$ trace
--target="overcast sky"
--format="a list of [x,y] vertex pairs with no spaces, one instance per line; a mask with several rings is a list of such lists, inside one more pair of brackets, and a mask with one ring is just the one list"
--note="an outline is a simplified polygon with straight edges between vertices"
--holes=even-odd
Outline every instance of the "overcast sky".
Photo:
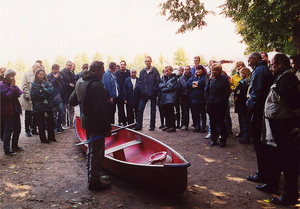
[[[28,65],[39,59],[47,59],[52,65],[57,54],[64,56],[70,60],[74,60],[75,55],[84,52],[91,58],[98,50],[104,57],[104,63],[107,59],[107,55],[112,55],[117,61],[121,55],[129,62],[133,61],[136,54],[147,52],[155,60],[162,53],[166,59],[172,60],[174,52],[180,47],[184,48],[192,64],[193,56],[201,54],[208,60],[214,57],[218,59],[231,59],[242,56],[246,46],[240,43],[241,39],[235,32],[235,25],[229,20],[220,15],[206,17],[208,26],[201,30],[196,30],[182,34],[175,34],[176,30],[180,27],[179,23],[166,21],[167,17],[160,16],[158,6],[163,0],[72,0],[0,0],[0,64],[5,65],[8,60],[15,61],[21,57]],[[214,10],[218,14],[221,10],[216,8],[226,0],[201,0],[209,10]]]

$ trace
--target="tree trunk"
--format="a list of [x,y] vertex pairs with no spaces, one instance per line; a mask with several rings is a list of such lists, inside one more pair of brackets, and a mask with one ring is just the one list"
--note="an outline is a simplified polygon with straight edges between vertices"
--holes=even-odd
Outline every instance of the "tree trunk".
[[300,54],[300,22],[296,22],[293,26],[293,34],[295,45],[297,52],[297,54]]

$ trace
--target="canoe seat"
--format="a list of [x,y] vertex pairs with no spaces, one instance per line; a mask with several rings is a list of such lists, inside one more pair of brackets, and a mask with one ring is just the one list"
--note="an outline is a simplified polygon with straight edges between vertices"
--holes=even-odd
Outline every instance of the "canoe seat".
[[141,144],[142,142],[141,140],[137,139],[136,140],[130,141],[123,144],[118,145],[109,149],[105,150],[105,155],[107,155],[113,153],[114,157],[115,158],[121,160],[126,161],[126,158],[124,153],[124,149],[131,146],[138,144]]

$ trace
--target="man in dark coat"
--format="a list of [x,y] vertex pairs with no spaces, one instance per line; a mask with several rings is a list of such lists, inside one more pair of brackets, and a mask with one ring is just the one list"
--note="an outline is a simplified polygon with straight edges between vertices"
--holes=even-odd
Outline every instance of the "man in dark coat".
[[138,78],[136,77],[137,71],[134,67],[130,71],[130,77],[126,78],[123,85],[123,89],[122,98],[125,104],[126,104],[127,118],[129,124],[135,123],[134,122],[134,118],[136,118],[137,114],[139,99],[139,92],[137,86]]
[[186,131],[188,130],[189,122],[189,113],[190,105],[188,99],[188,91],[186,85],[188,81],[192,76],[190,66],[185,66],[185,71],[184,75],[179,78],[179,97],[182,113],[182,130]]
[[263,113],[265,101],[270,89],[274,79],[266,61],[262,60],[261,54],[253,52],[249,55],[248,60],[248,64],[253,70],[251,76],[249,90],[249,97],[246,103],[248,110],[248,116],[250,123],[250,127],[255,151],[256,151],[257,160],[258,168],[256,175],[247,177],[247,180],[255,182],[265,182],[268,178],[268,159],[267,155],[269,147],[265,144],[261,144],[261,132],[263,117]]
[[149,131],[153,131],[155,129],[156,109],[156,100],[158,92],[158,86],[160,82],[160,75],[158,71],[155,67],[151,66],[152,60],[150,56],[146,56],[145,59],[146,68],[144,68],[141,70],[139,79],[138,83],[138,87],[140,91],[141,97],[139,104],[137,119],[137,123],[135,129],[136,130],[142,130],[143,116],[145,106],[149,99],[151,100],[151,111],[150,126]]
[[60,68],[58,64],[53,64],[52,67],[52,72],[49,74],[47,76],[48,81],[53,85],[54,89],[54,91],[51,97],[53,105],[54,111],[53,110],[56,131],[59,133],[65,132],[66,130],[62,128],[62,123],[64,112],[65,114],[64,107],[64,103],[65,89],[63,83],[63,79],[62,75],[59,74],[59,68]]
[[[71,128],[74,128],[73,119],[74,121],[74,107],[70,107],[68,102],[69,100],[69,98],[73,91],[74,91],[76,82],[75,81],[75,76],[73,72],[74,71],[71,71],[72,66],[72,62],[67,60],[65,68],[59,73],[61,74],[63,78],[63,82],[65,89],[65,96],[64,101],[65,109],[65,113],[68,113],[68,121]],[[66,124],[66,118],[64,115],[63,124],[61,125],[65,126]]]
[[99,138],[89,143],[87,152],[88,172],[89,190],[97,191],[98,190],[102,190],[110,187],[110,183],[105,182],[101,179],[100,181],[100,173],[104,157],[105,145],[105,137],[111,136],[111,125],[108,112],[109,108],[108,98],[107,91],[101,81],[104,73],[104,69],[103,62],[99,61],[93,61],[90,66],[89,71],[84,71],[82,78],[78,80],[75,90],[70,97],[70,105],[74,106],[80,104],[82,122],[81,124],[82,128],[86,130],[86,139]]
[[124,125],[124,127],[127,123],[127,120],[125,115],[124,106],[124,100],[120,99],[122,98],[123,90],[124,83],[126,78],[130,77],[130,72],[127,68],[126,70],[126,63],[123,59],[120,63],[120,70],[119,70],[115,72],[115,77],[116,75],[118,85],[120,89],[120,95],[117,100],[118,114],[118,120],[119,125]]

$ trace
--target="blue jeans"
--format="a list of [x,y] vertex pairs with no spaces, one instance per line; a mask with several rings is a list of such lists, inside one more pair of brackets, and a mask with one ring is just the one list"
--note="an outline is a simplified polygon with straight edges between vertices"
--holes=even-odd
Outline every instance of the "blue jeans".
[[54,127],[57,131],[57,129],[61,129],[62,127],[63,118],[65,111],[64,112],[64,107],[63,103],[58,103],[60,104],[55,104],[53,105],[54,109],[53,113],[54,119]]
[[[21,130],[20,114],[15,114],[15,116],[11,117],[3,118],[4,126],[3,145],[4,152],[8,152],[10,149],[10,144],[12,140],[12,148],[17,148],[18,146],[19,137]],[[13,137],[12,135],[13,133]]]
[[[142,129],[143,117],[143,115],[146,103],[148,102],[148,99],[144,99],[142,98],[139,103],[137,119],[137,123],[136,128]],[[156,98],[152,98],[151,101],[151,113],[150,124],[150,128],[155,128],[156,110]]]

